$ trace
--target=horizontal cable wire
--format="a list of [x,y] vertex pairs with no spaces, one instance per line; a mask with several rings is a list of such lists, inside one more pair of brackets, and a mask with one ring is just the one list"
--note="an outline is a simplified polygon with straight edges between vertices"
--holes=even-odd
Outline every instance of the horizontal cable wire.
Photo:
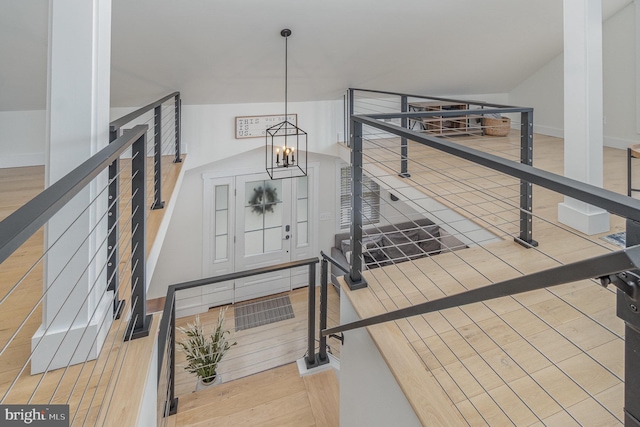
[[[118,246],[119,248],[123,248],[123,252],[127,254],[127,249],[128,247],[131,243],[131,239],[124,236],[120,236],[120,238],[124,237],[127,239],[126,240],[125,244],[119,243]],[[131,261],[131,257],[125,257],[126,261],[126,262],[123,267],[124,270],[126,270],[128,265],[129,267]],[[110,283],[112,279],[113,280],[116,273],[117,273],[117,269],[114,269],[112,276],[107,279],[107,283]],[[114,291],[114,294],[112,298],[112,302],[118,301],[119,297],[118,293]],[[122,210],[126,210],[126,206],[125,209],[121,209],[121,213],[119,211],[117,222],[120,222],[122,215]],[[111,347],[110,351],[117,340],[118,335],[117,333],[114,337]],[[111,354],[110,352],[108,357],[107,357],[104,368],[103,369],[103,373],[107,365]],[[95,364],[91,373],[88,378],[93,378],[93,371],[94,371],[97,364]],[[85,396],[87,388],[89,384],[89,382],[88,381],[86,387],[85,385],[85,389],[81,395]],[[75,384],[69,395],[69,399],[72,395],[74,390],[75,390],[76,385]],[[128,223],[130,224],[132,217],[128,215]],[[101,382],[102,376],[102,373],[100,377],[100,378],[97,383],[98,384],[102,383]],[[132,276],[128,275],[127,274],[128,281],[130,281]],[[118,260],[122,261],[122,257],[118,256]],[[124,304],[126,306],[126,301],[122,301],[121,304]],[[56,392],[55,391],[51,400],[55,397]],[[107,259],[107,263],[110,258],[110,255]],[[123,312],[126,307],[122,307]],[[118,285],[118,289],[122,288]],[[95,392],[94,390],[94,395],[97,391],[97,388]],[[82,369],[83,371],[84,369],[84,365]],[[110,305],[113,307],[113,304]],[[69,400],[66,401],[69,403]],[[115,224],[114,227],[115,229]],[[78,408],[79,410],[79,405]]]
[[[484,196],[487,201],[494,199],[494,201],[496,197],[500,197],[500,193],[491,190],[487,191],[483,191]],[[457,203],[457,205],[461,205],[466,211],[471,212],[469,208],[473,208],[473,204],[469,203],[462,204],[456,202],[456,201],[449,198],[449,202],[455,206],[456,204]],[[511,205],[518,213],[520,210],[519,205],[517,202],[513,201],[508,201],[506,203],[505,201],[506,205],[507,206]],[[590,355],[589,356],[589,357],[609,372],[615,376],[619,378],[617,375],[605,366],[597,361]],[[555,328],[550,328],[558,333],[570,342],[574,344],[576,344],[575,343],[562,334]],[[611,249],[605,246],[599,242],[598,242],[594,244],[603,248],[604,248],[608,251],[612,250]],[[417,182],[413,180],[413,175],[411,179],[413,183],[413,186],[420,186],[425,184],[423,183],[417,183]],[[459,168],[460,167],[453,164],[448,168],[453,171]],[[619,418],[612,414],[610,410],[600,403],[604,409],[612,415],[617,419]],[[565,300],[561,298],[560,298],[563,302],[577,309],[577,307],[576,307]],[[500,181],[496,179],[495,184],[495,189],[499,188],[499,185]],[[544,254],[547,256],[554,259],[554,261],[559,262],[561,261],[552,256],[548,254]],[[511,232],[508,230],[503,230],[503,232],[507,235],[511,235]],[[586,393],[596,401],[598,400],[590,393]],[[395,164],[399,165],[400,158],[398,154],[397,160]],[[504,157],[509,157],[508,152],[508,150],[505,151],[506,154],[503,154]],[[578,235],[576,233],[571,230],[566,230],[574,235]],[[502,209],[502,212],[507,212],[508,208],[507,207]],[[550,290],[547,290],[556,296],[561,297]],[[436,260],[438,256],[433,256],[435,257],[431,257],[432,260]],[[478,188],[480,189],[474,187],[474,190],[482,190],[482,188]],[[369,139],[367,139],[368,144],[373,142]],[[371,154],[370,158],[374,158],[376,156]],[[538,218],[535,213],[535,209],[534,212],[534,218]],[[509,354],[505,349],[501,349],[507,354]],[[539,316],[532,312],[530,312],[534,315],[539,318]],[[592,316],[587,316],[592,320],[596,320],[591,317]],[[385,178],[378,175],[377,178]],[[373,143],[373,145],[379,145],[381,144]],[[537,248],[534,249],[538,251],[542,252]],[[462,193],[460,194],[464,194],[464,190],[460,192]],[[549,326],[552,326],[547,323],[546,321],[545,323]],[[390,149],[385,147],[386,151]],[[565,375],[570,378],[566,372]],[[583,349],[582,352],[586,354],[586,353]],[[414,170],[413,167],[409,171]],[[407,187],[411,187],[411,185],[407,185]],[[496,212],[492,212],[492,214],[496,214]],[[497,256],[496,254],[492,254],[493,256]],[[385,217],[383,216],[381,212],[381,217]],[[591,239],[588,241],[592,243]],[[393,165],[391,169],[394,169]],[[516,195],[519,192],[515,192]],[[474,217],[477,214],[473,214]],[[464,215],[468,217],[470,215]],[[610,289],[609,292],[613,292]],[[455,177],[453,178],[457,180]],[[585,313],[583,312],[581,311],[581,313]],[[544,321],[544,319],[540,320]],[[619,336],[619,334],[615,335]],[[392,223],[391,221],[388,222]],[[514,268],[513,266],[510,267]],[[448,207],[451,208],[451,206]],[[549,223],[551,223],[550,220]],[[534,348],[536,348],[535,345]],[[578,348],[580,348],[579,345]],[[398,146],[399,148],[399,143]],[[366,148],[365,151],[366,153]],[[514,157],[516,156],[511,156]],[[366,164],[365,167],[366,169]],[[441,172],[443,171],[438,171]],[[584,239],[587,240],[589,239]],[[535,411],[534,414],[535,416]]]
[[[120,378],[129,347],[128,345],[121,346],[126,349],[122,357],[120,365],[112,388],[111,385],[114,380],[114,375],[110,376],[107,386],[107,390],[111,387],[112,392],[109,398],[105,409],[105,404],[101,405],[97,418],[99,421],[103,408],[105,410],[105,414],[108,413],[115,393],[115,386]],[[122,322],[126,325],[135,324],[138,319],[137,314],[134,317],[130,318],[128,322]],[[128,336],[126,337],[125,342],[130,342],[135,328],[131,328]],[[131,310],[133,314],[133,309],[138,303],[138,299],[137,298],[131,302]],[[136,282],[131,285],[132,291],[132,295],[139,284]],[[137,268],[137,264],[132,268],[133,269]],[[102,423],[106,422],[106,416]],[[132,278],[129,275],[129,280]],[[86,423],[86,416],[85,421]]]
[[[26,318],[18,328],[0,354],[2,354],[10,344],[34,312],[36,307],[41,303],[53,287],[60,277],[61,274],[65,271],[68,266],[70,261],[68,261],[63,267],[56,277],[52,281],[45,291],[43,291],[43,295],[39,298],[34,307],[29,313]],[[99,252],[96,251],[87,265],[80,275],[80,277],[67,296],[54,316],[49,327],[44,330],[45,335],[55,320],[61,312],[62,309],[80,282],[81,278],[85,275],[89,267]],[[104,191],[104,188],[82,212],[81,211],[71,224],[51,246],[44,252],[43,256],[39,258],[38,262],[43,259],[49,251],[55,248],[56,244],[70,229],[77,221],[81,217],[85,214],[88,209],[98,198]],[[94,226],[83,240],[82,242],[79,242],[78,247],[75,252],[71,255],[70,260],[77,255],[82,246],[87,243],[87,241],[100,225],[106,216],[106,215],[109,210],[108,208],[99,219]],[[85,303],[89,295],[93,290],[97,283],[95,281],[82,304]],[[104,245],[108,238],[108,232],[101,244],[98,247],[98,249]],[[42,342],[42,340],[34,347],[33,351],[35,351]],[[31,355],[23,367],[22,372],[23,371],[31,357]],[[77,313],[72,322],[72,323],[76,321]],[[68,330],[63,338],[67,338]],[[4,395],[3,402],[7,395],[7,394]],[[112,207],[114,202],[108,207]],[[7,393],[11,391],[10,389]]]
[[[110,257],[112,255],[108,255],[106,261],[105,259],[105,264],[97,275],[93,285],[92,284],[91,289],[89,292],[94,289],[103,274],[104,268],[106,267],[106,263]],[[92,235],[93,235],[97,227],[101,224],[104,219],[105,215],[106,217],[106,211],[102,216],[97,222],[97,223],[93,228],[89,234],[85,239],[83,243],[86,243],[87,238]],[[44,379],[44,378],[48,372],[45,372],[39,382],[32,394],[32,398],[30,399],[31,401],[37,392]],[[106,236],[104,241],[103,239],[102,245],[101,243],[98,248],[98,252],[95,253],[90,262],[92,263],[95,258],[99,252],[100,251],[100,247],[104,246],[105,242],[108,237],[109,233],[107,233],[107,238]],[[61,307],[55,315],[53,320],[55,320],[60,312],[61,309],[68,300],[68,297],[63,303]],[[65,367],[65,371],[62,376],[60,381],[64,380],[67,377],[66,372],[68,368],[68,365],[66,369]],[[40,305],[39,304],[42,300],[46,294],[51,288],[48,288],[44,295],[36,305]],[[58,383],[58,387],[57,385],[55,392],[54,390],[54,396],[58,391],[61,384],[62,383]],[[10,387],[7,393],[10,393],[13,388],[14,384],[15,386],[15,380],[14,382]],[[84,276],[87,271],[86,267],[85,270],[81,273],[81,277]],[[107,311],[107,315],[111,315],[111,310],[110,307]],[[93,317],[89,320],[92,321],[96,313],[95,310],[91,317]],[[76,315],[74,318],[72,322],[75,322],[79,313],[76,313]],[[77,386],[78,383],[76,379],[76,382],[74,386],[74,390]],[[77,220],[77,219],[67,228],[69,229]],[[112,204],[116,202],[115,201],[111,201],[110,207],[114,205]],[[76,282],[76,285],[74,285],[74,289],[76,288],[79,282]],[[26,365],[22,368],[21,372],[23,372]],[[83,302],[83,303],[86,302],[88,295],[87,296]],[[93,201],[95,201],[98,197],[98,196],[95,197]],[[66,338],[66,334],[70,331],[67,331],[64,338],[62,339]],[[40,341],[41,342],[37,344],[39,345],[44,341]],[[56,353],[57,355],[57,351],[60,349],[56,349]],[[114,229],[112,229],[108,232],[110,232]],[[40,257],[41,260],[44,257]],[[27,318],[31,316],[31,314],[27,317]],[[83,332],[83,337],[81,337],[81,340],[84,336]],[[84,364],[82,370],[84,370]],[[85,213],[86,211],[87,207],[86,209],[85,207]],[[62,271],[66,270],[64,269],[64,267]],[[57,356],[55,355],[55,353],[53,357]],[[105,191],[103,189],[103,191],[101,193]],[[74,354],[76,353],[74,350]],[[6,399],[6,395],[5,393],[5,397]],[[9,345],[11,342],[10,340]],[[108,306],[111,307],[111,305]],[[80,216],[82,215],[81,213]],[[36,348],[37,350],[37,345]],[[94,368],[95,370],[95,365]]]
[[[102,232],[102,226],[107,213],[122,196],[118,196],[117,200],[110,200],[106,211],[91,220],[90,228],[82,241],[74,241],[75,251],[72,247],[70,257],[62,262],[60,271],[56,273],[56,277],[49,279],[49,284],[24,320],[17,330],[9,332],[14,335],[9,338],[0,354],[1,355],[5,354],[8,347],[14,343],[16,337],[23,329],[27,321],[32,318],[37,308],[50,293],[59,281],[62,274],[68,274],[70,263],[73,259],[77,257],[80,249],[84,246],[88,244],[94,248],[86,266],[82,271],[73,273],[79,275],[78,280],[72,279],[71,284],[71,289],[53,316],[49,315],[49,325],[44,330],[45,337],[58,318],[62,311],[62,308],[70,302],[70,297],[78,287],[79,283],[84,283],[85,278],[89,281],[88,292],[83,301],[77,302],[83,307],[88,301],[89,295],[91,295],[98,285],[102,285],[105,278],[105,271],[108,263],[112,258],[113,251],[109,250],[104,250],[108,240],[116,225],[108,229],[104,237],[98,237]],[[47,255],[60,246],[58,243],[64,238],[73,227],[78,225],[79,219],[89,214],[88,210],[90,206],[95,206],[96,201],[100,199],[105,191],[114,180],[109,180],[108,184],[98,192],[97,196],[92,195],[92,200],[85,206],[80,214],[72,220],[70,224],[63,225],[67,231],[63,230],[62,234],[56,237],[54,241],[50,243],[42,255],[38,255],[38,259],[25,270],[27,270],[18,280],[16,284],[12,285],[8,292],[3,295],[0,301],[0,305],[8,302],[8,299],[14,295],[16,289],[30,276],[32,276]],[[72,389],[68,398],[69,403],[75,390],[81,385],[80,378],[88,368],[86,365],[87,359],[85,359],[76,378],[70,377],[70,365],[68,365],[60,372],[61,376],[54,388],[50,403],[60,393],[63,382],[67,382],[71,379]],[[103,328],[104,323],[111,314],[113,303],[117,298],[116,293],[110,301],[105,301],[106,293],[102,295],[101,301],[97,303],[97,307],[106,306],[107,310],[101,319],[97,318],[98,310],[93,310],[88,319],[88,323],[95,323],[99,329]],[[51,357],[48,365],[38,380],[33,389],[30,389],[31,396],[29,402],[33,401],[40,392],[45,381],[48,381],[49,376],[53,375],[49,369],[61,350],[61,346],[51,350],[55,351]],[[13,391],[16,381],[21,375],[40,345],[44,343],[44,337],[33,347],[31,355],[28,356],[27,363],[20,369],[18,375],[7,389],[2,401]],[[87,330],[84,329],[74,349],[66,348],[65,351],[71,351],[71,358],[76,356],[80,347],[80,343],[85,344]],[[70,323],[74,325],[80,317],[81,311],[73,313],[67,313],[74,317]],[[85,392],[76,410],[76,415],[80,409],[80,406],[87,395],[86,390],[90,383],[85,384]],[[97,360],[89,375],[90,381],[92,381],[93,374],[98,366]],[[121,267],[116,265],[116,269],[107,280],[108,284]],[[164,129],[171,129],[175,132],[175,126],[169,123],[164,125]],[[69,335],[70,329],[64,331],[63,341],[67,339]],[[103,371],[98,381],[98,385],[95,390],[96,393],[105,371]],[[102,263],[98,263],[98,257],[102,257],[103,255],[107,255]],[[87,345],[92,346],[96,343],[95,337],[92,342],[86,343]],[[125,245],[119,245],[112,250],[119,250]],[[108,361],[102,366],[105,370],[109,365]],[[88,416],[92,409],[90,404],[86,416]],[[90,184],[92,192],[95,192],[94,184]],[[118,172],[119,177],[122,172],[122,168]],[[166,115],[176,115],[174,110],[173,114],[169,113]],[[115,339],[112,344],[112,349],[116,341]],[[47,238],[48,234],[45,233],[44,237]],[[146,121],[148,123],[153,119],[150,119]],[[89,271],[90,265],[93,270]],[[121,349],[126,346],[121,346],[120,351]]]
[[[28,271],[10,290],[0,302],[0,306],[26,278],[29,273],[33,271],[35,265],[40,263],[51,250],[52,250],[77,222],[80,219],[87,213],[87,211],[104,191],[108,188],[108,184],[75,218],[52,244],[48,247],[38,259],[34,265],[30,267]],[[36,303],[36,306],[40,304],[46,296],[50,289],[57,281],[60,276],[69,264],[74,256],[77,255],[81,248],[87,241],[91,235],[106,216],[108,212],[108,208],[103,214],[89,233],[83,240],[67,262],[45,290],[40,298]],[[26,318],[0,352],[1,356],[22,328],[26,322]],[[35,306],[26,317],[28,318],[32,315],[36,308]]]
[[[44,341],[46,334],[53,325],[71,296],[81,282],[82,278],[90,267],[98,252],[92,255],[89,263],[85,266],[78,279],[70,290],[51,320],[49,324],[45,329],[43,333],[43,338],[33,347],[32,351],[20,371],[3,397],[2,401],[4,401],[15,385],[19,378],[27,367],[35,352]],[[53,287],[62,273],[68,267],[70,260],[63,267],[60,272],[43,293],[43,296],[39,299],[38,304],[40,303]],[[81,307],[86,303],[97,282],[94,282],[81,303]],[[60,347],[58,347],[54,353],[39,383],[43,380]],[[76,255],[89,238],[91,234],[90,232],[84,239],[73,254],[72,258]],[[64,341],[71,329],[71,327],[65,331],[62,341]],[[79,313],[78,311],[70,324],[73,325]],[[93,233],[99,224],[99,221],[92,231]],[[106,236],[102,244],[106,242],[108,236]],[[34,310],[29,313],[30,317]],[[47,252],[53,248],[50,247]],[[20,331],[17,331],[15,336]],[[25,321],[22,325],[27,322]]]
[[[110,350],[111,352],[116,343],[120,343],[121,345],[115,357],[115,361],[120,360],[121,368],[125,358],[124,356],[120,357],[120,354],[127,345],[128,341],[122,341],[122,337],[121,328],[128,326],[130,320],[128,321],[123,317],[121,317],[117,332],[113,335],[113,339]],[[108,365],[108,361],[111,355],[110,351],[99,378],[98,384],[102,383],[102,378]],[[128,270],[131,265],[132,258],[128,256],[122,270]],[[132,276],[131,274],[126,274],[127,279],[125,283],[126,289],[130,289]],[[126,313],[127,304],[130,303],[130,300],[124,300],[120,303],[123,305],[122,312]],[[91,407],[97,395],[97,387],[90,402],[89,407]],[[105,392],[109,390],[113,376],[109,376],[109,381],[105,389]],[[131,245],[131,239],[128,239],[127,245]],[[112,388],[112,395],[115,390],[115,388]],[[88,382],[83,395],[85,395]],[[119,296],[114,294],[114,299]],[[80,407],[78,406],[76,414]],[[121,289],[120,285],[118,288]],[[86,423],[86,416],[85,421]]]

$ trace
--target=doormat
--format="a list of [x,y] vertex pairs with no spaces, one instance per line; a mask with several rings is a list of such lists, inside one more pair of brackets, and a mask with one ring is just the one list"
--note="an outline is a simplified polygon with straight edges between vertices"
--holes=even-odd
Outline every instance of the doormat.
[[600,238],[603,240],[614,245],[622,247],[626,247],[626,232],[618,232],[620,233],[616,233],[602,237]]
[[248,302],[235,304],[234,308],[235,314],[235,327],[236,331],[248,329],[292,318],[294,318],[293,309],[288,295],[254,302]]

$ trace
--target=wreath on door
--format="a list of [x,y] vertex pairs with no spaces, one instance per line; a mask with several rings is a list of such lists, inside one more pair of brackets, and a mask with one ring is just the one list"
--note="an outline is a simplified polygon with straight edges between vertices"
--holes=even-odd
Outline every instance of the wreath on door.
[[249,200],[249,204],[251,205],[252,212],[260,215],[266,212],[274,212],[274,208],[278,201],[277,198],[277,191],[274,187],[264,186],[264,188],[261,186],[253,189],[253,194]]

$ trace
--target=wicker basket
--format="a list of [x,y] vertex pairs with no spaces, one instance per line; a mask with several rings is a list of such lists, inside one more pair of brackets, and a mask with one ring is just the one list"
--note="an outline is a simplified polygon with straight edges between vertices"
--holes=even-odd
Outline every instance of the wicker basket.
[[508,136],[510,129],[511,119],[507,117],[496,118],[484,117],[484,131],[485,135],[496,136]]

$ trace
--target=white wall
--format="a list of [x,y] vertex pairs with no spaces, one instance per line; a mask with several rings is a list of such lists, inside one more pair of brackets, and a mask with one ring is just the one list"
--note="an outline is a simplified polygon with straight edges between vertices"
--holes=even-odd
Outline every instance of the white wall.
[[634,33],[635,35],[635,5],[632,3],[620,12],[603,23],[603,54],[604,98],[603,102],[605,123],[604,124],[604,145],[613,147],[626,149],[629,145],[640,142],[640,137],[636,131],[636,78],[635,61],[636,51]]
[[[284,113],[284,103],[264,103],[261,104],[182,105],[182,139],[188,153],[193,159],[189,167],[191,168],[212,163],[231,156],[260,147],[265,147],[265,138],[257,138],[235,139],[235,117],[240,116],[273,115]],[[308,151],[318,153],[329,154],[333,152],[333,146],[338,140],[338,133],[343,133],[343,124],[339,119],[343,106],[343,100],[289,103],[288,112],[298,114],[298,126],[308,133]]]
[[[202,174],[211,171],[234,177],[238,170],[252,168],[257,172],[264,171],[264,156],[263,147],[242,154],[242,155],[209,164],[193,167],[191,153],[187,157],[187,167],[175,208],[155,269],[152,275],[147,295],[149,299],[165,296],[167,287],[172,284],[203,278],[203,183]],[[333,246],[335,205],[335,157],[311,153],[309,159],[309,163],[319,163],[319,176],[315,177],[319,181],[318,213],[331,213],[331,217],[318,221],[317,239],[318,243],[318,250],[323,250],[328,253]]]
[[158,362],[158,339],[156,335],[148,370],[143,397],[139,409],[137,427],[156,427],[158,424],[158,382],[157,368]]
[[[340,427],[358,427],[362,426],[375,427],[400,426],[404,427],[422,426],[412,408],[366,329],[362,328],[344,333],[344,343],[340,351]],[[360,320],[347,297],[340,298],[340,318],[342,323]]]
[[46,110],[34,110],[32,111],[4,111],[0,112],[0,168],[40,165],[44,165],[45,153]]
[[[193,169],[185,173],[170,223],[167,230],[155,269],[152,274],[149,287],[147,291],[147,298],[151,299],[165,296],[167,287],[172,284],[202,278],[203,206],[203,182],[201,176],[202,171],[198,169]],[[187,167],[191,159],[189,155],[183,167]]]
[[[46,110],[34,110],[30,111],[0,111],[0,168],[44,165],[45,156]],[[137,109],[133,108],[115,108],[110,110],[110,121]],[[149,119],[144,118],[140,123]]]
[[534,132],[558,137],[562,137],[564,125],[563,104],[564,100],[563,91],[563,55],[560,54],[513,90],[509,94],[508,104],[534,108]]
[[[636,133],[636,113],[635,36],[635,7],[632,3],[603,23],[603,70],[604,146],[624,148],[631,144],[639,142],[640,138]],[[534,107],[534,131],[548,135],[562,137],[564,132],[563,91],[564,83],[563,54],[560,54],[509,93],[509,103],[513,105]]]

